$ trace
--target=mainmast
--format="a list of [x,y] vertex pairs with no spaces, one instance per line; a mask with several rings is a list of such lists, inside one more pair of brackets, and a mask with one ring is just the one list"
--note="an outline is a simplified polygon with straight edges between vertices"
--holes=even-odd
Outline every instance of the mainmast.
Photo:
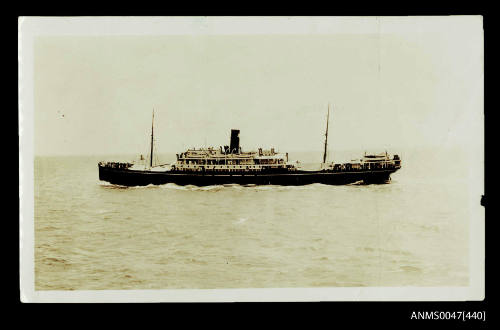
[[323,163],[326,163],[327,151],[328,133],[329,116],[330,106],[330,102],[328,105],[327,122],[326,128],[325,141],[324,148]]
[[151,138],[151,144],[150,161],[150,167],[152,167],[153,161],[153,151],[154,133],[154,110],[153,108],[152,121]]

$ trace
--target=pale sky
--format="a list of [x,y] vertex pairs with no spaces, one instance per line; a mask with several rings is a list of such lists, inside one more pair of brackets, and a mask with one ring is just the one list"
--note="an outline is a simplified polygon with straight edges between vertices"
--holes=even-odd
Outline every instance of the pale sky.
[[98,36],[45,36],[36,38],[34,52],[35,155],[146,154],[148,150],[152,110],[155,109],[155,135],[158,152],[182,152],[188,147],[216,146],[229,144],[230,128],[241,129],[240,139],[243,150],[274,147],[283,152],[289,151],[322,150],[323,146],[328,102],[331,104],[329,140],[329,150],[351,149],[355,150],[445,146],[473,148],[471,136],[482,132],[483,59],[481,30],[466,34],[442,24],[440,29],[433,31],[386,34],[373,33],[363,34],[235,35]]

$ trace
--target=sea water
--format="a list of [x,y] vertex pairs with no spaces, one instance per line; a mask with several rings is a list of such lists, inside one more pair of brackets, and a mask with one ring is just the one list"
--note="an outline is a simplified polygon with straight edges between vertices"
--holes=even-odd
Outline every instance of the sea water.
[[98,180],[98,160],[113,160],[113,157],[35,157],[35,290],[68,290],[210,288],[327,287],[382,286],[466,286],[469,282],[469,211],[472,203],[480,202],[470,198],[468,191],[470,180],[466,156],[452,152],[416,152],[403,158],[403,168],[393,175],[390,184],[332,186],[317,184],[295,187],[230,185],[202,187],[169,185],[124,188]]

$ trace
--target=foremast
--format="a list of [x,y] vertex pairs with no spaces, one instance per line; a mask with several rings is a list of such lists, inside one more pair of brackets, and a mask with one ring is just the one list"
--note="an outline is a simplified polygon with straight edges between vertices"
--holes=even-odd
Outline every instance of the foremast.
[[326,163],[327,152],[328,134],[329,117],[330,107],[330,102],[328,105],[327,121],[326,130],[325,138],[324,149],[323,159],[323,163]]

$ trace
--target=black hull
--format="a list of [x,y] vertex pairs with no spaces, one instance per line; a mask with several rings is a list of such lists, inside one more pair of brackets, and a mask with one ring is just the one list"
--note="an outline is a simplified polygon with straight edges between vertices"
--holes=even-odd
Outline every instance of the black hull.
[[188,185],[203,186],[229,184],[252,185],[306,185],[316,183],[332,185],[343,185],[362,181],[367,184],[376,183],[385,183],[390,180],[390,175],[398,169],[385,169],[373,170],[340,172],[322,171],[299,171],[284,173],[261,173],[257,174],[251,173],[216,174],[208,173],[192,173],[141,171],[111,168],[99,165],[99,179],[113,184],[127,186],[145,186],[150,184],[157,185],[169,183],[174,183],[178,185]]

